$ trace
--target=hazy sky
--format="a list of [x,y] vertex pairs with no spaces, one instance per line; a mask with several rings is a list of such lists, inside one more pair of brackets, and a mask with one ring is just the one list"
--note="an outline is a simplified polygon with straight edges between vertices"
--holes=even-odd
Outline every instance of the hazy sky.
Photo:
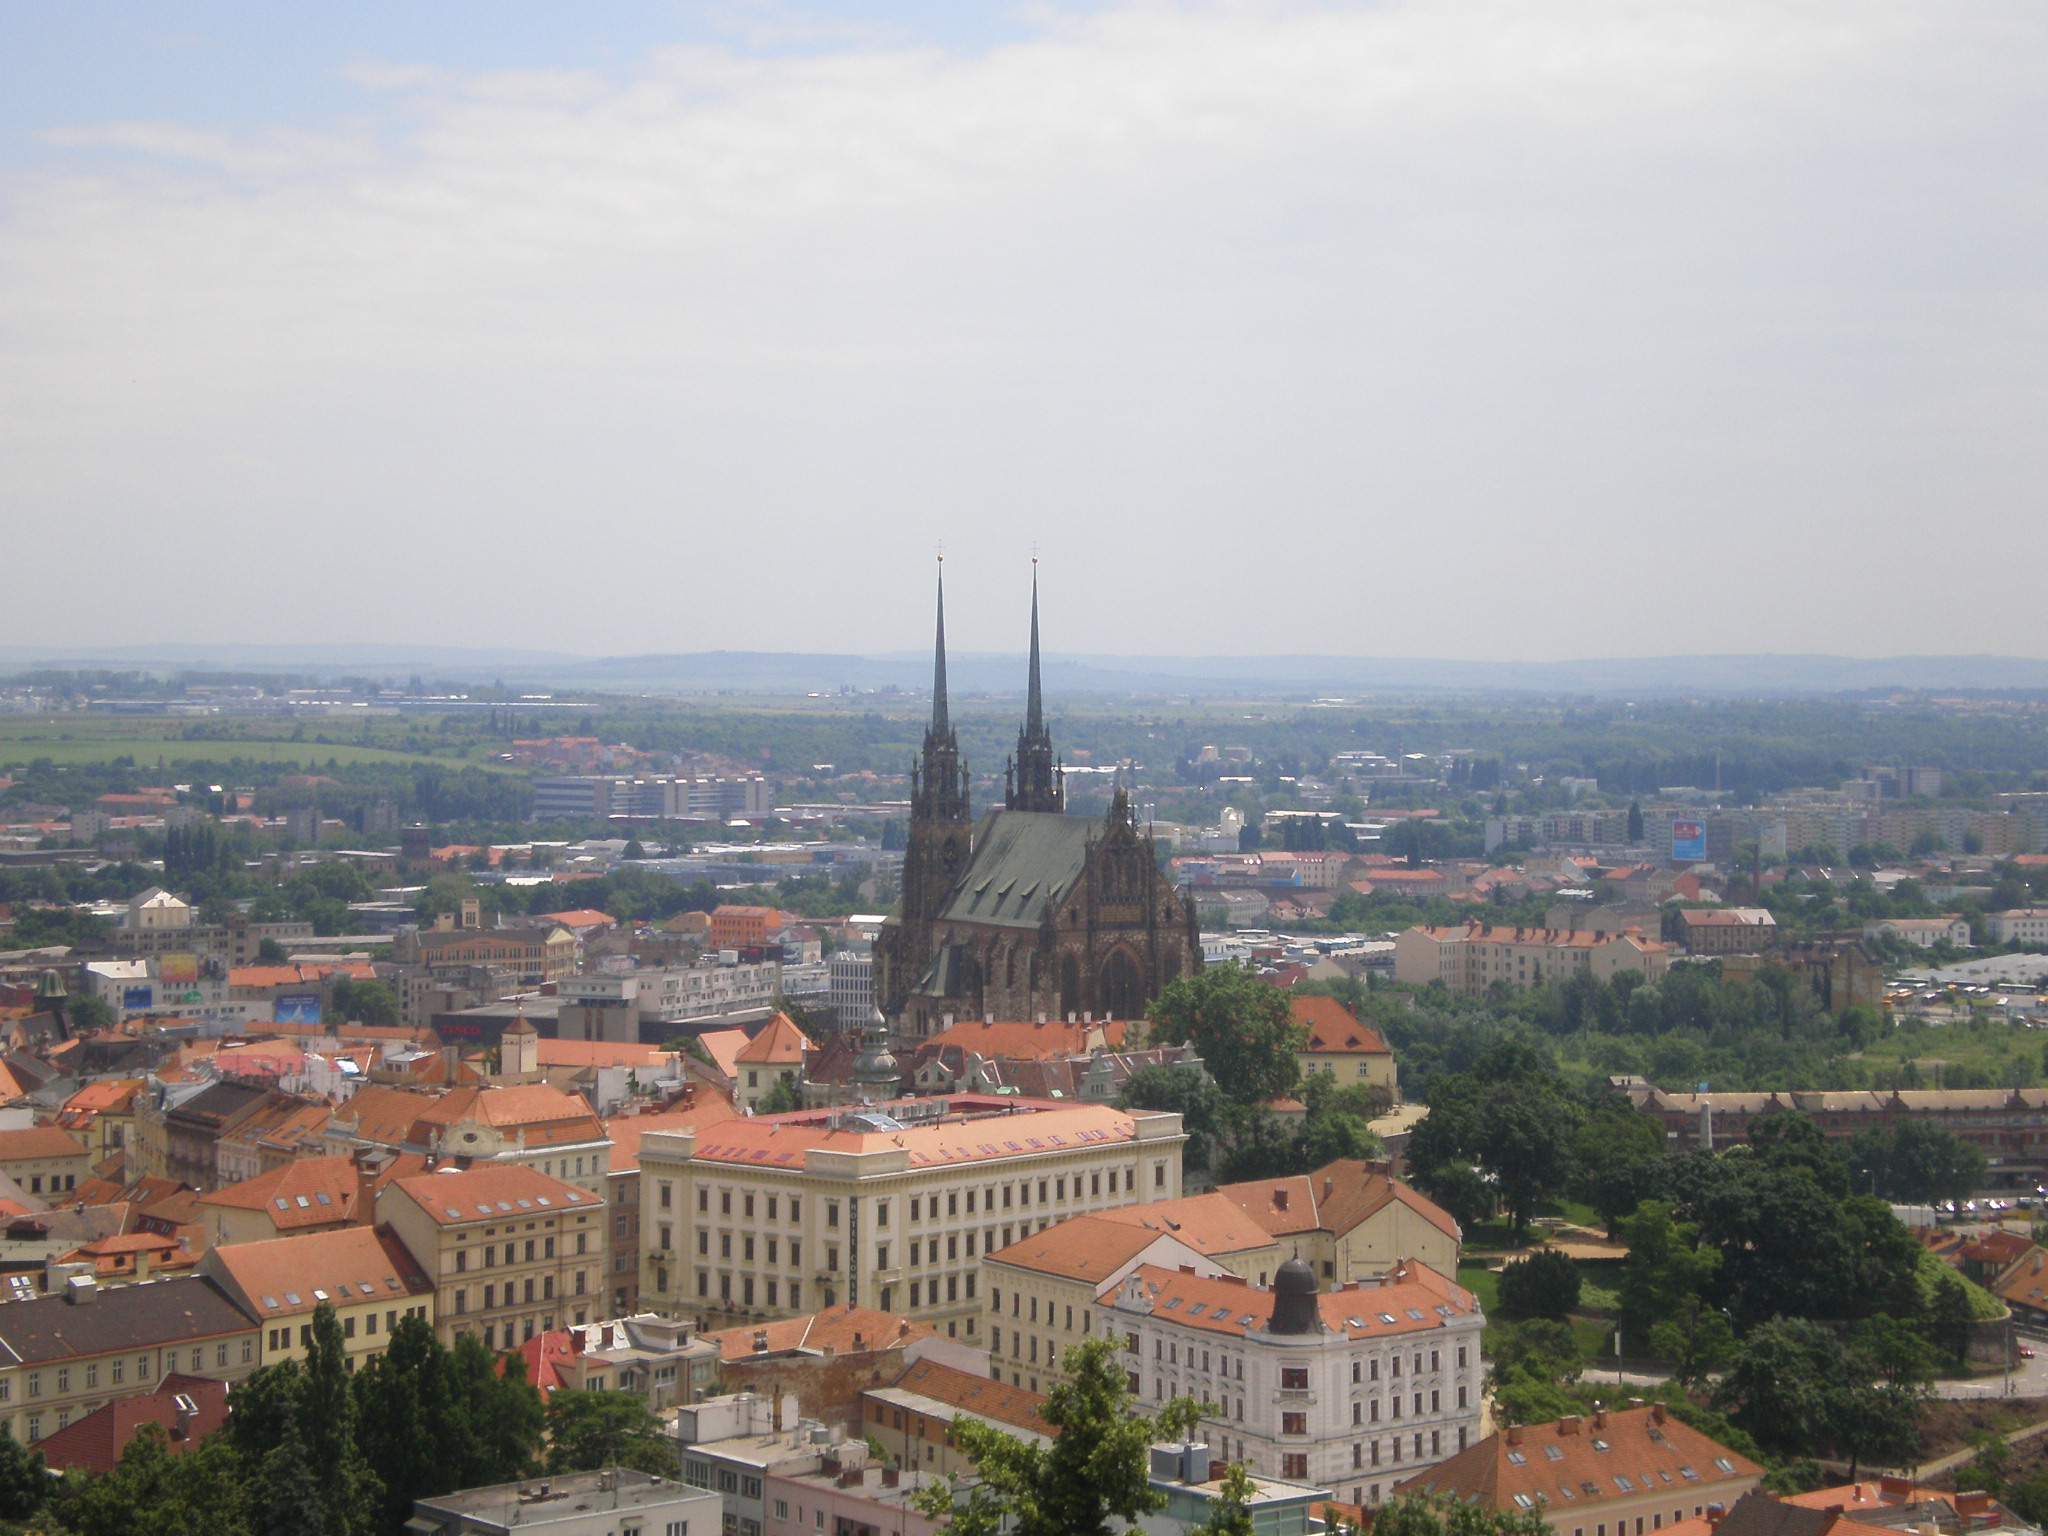
[[1466,0],[1368,5],[983,5],[81,4],[0,9],[0,643],[403,640],[580,650],[899,649],[928,635],[931,552],[944,540],[957,644],[1020,648],[1031,549],[1043,553],[1048,646],[1097,653],[1309,652],[1520,659],[1719,650],[2048,652],[2048,5],[2029,3]]

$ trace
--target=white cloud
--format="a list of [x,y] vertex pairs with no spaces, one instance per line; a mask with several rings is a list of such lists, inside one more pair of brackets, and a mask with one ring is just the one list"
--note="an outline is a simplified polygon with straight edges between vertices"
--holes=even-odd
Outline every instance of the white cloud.
[[948,541],[964,646],[1014,646],[1028,547],[1045,552],[1049,638],[1057,648],[1545,656],[1724,649],[2048,651],[2048,618],[1977,598],[1982,581],[2048,555],[2039,497],[2043,397],[2039,15],[1986,6],[1463,1],[1356,8],[1151,5],[1047,22],[1035,40],[971,56],[860,38],[781,58],[696,46],[659,51],[623,78],[567,69],[459,78],[398,63],[356,67],[363,117],[241,136],[129,123],[68,130],[0,217],[0,461],[11,558],[71,570],[144,550],[137,600],[98,604],[64,583],[17,588],[8,638],[463,639],[584,649],[875,648],[921,642],[930,545]]

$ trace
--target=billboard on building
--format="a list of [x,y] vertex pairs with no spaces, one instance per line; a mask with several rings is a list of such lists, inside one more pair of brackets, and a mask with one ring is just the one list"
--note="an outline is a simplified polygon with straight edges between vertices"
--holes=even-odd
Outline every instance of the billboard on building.
[[320,993],[316,992],[277,994],[273,1000],[273,1022],[283,1024],[299,1024],[316,1025],[322,1022]]
[[148,1011],[154,1004],[154,989],[150,986],[125,987],[122,993],[122,1007],[124,1011]]
[[190,985],[198,980],[200,973],[199,956],[192,952],[167,952],[157,957],[157,979],[167,985],[181,984]]
[[1698,863],[1707,860],[1707,843],[1705,822],[1698,820],[1674,820],[1671,824],[1672,850],[1672,862],[1676,864]]

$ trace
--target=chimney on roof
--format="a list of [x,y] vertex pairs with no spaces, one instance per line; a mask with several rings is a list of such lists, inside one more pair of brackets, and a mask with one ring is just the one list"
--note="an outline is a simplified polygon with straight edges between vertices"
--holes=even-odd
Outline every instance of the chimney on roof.
[[1506,1430],[1506,1444],[1510,1446],[1519,1446],[1522,1442],[1522,1427],[1518,1425],[1509,1425]]
[[853,1335],[853,1346],[858,1350],[864,1348],[863,1335],[857,1330]]
[[1580,1415],[1569,1415],[1561,1418],[1557,1424],[1557,1430],[1560,1436],[1575,1435],[1579,1433],[1581,1422]]
[[1595,1402],[1591,1428],[1600,1429],[1606,1427],[1606,1415],[1603,1404]]
[[1334,1185],[1334,1179],[1326,1176],[1323,1181],[1322,1198],[1327,1201],[1332,1197]]
[[1283,1187],[1277,1187],[1274,1192],[1274,1205],[1277,1210],[1284,1211],[1288,1210],[1289,1195],[1287,1190]]
[[753,1342],[754,1352],[760,1353],[768,1351],[768,1335],[766,1330],[757,1330],[754,1335]]
[[1639,1397],[1633,1396],[1627,1399],[1628,1407],[1632,1410],[1639,1409],[1645,1406],[1645,1400]]
[[1664,1404],[1660,1402],[1651,1405],[1651,1421],[1660,1425],[1666,1421],[1666,1409]]
[[1726,1512],[1726,1506],[1718,1501],[1706,1505],[1705,1518],[1710,1526],[1718,1525]]
[[1043,1011],[1039,1011],[1036,1015],[1036,1024],[1041,1027],[1045,1025],[1047,1021],[1046,1015]]

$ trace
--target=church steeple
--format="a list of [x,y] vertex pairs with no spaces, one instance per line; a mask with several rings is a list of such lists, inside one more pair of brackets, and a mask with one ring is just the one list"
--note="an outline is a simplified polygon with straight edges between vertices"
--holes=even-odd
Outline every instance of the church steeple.
[[1063,775],[1055,761],[1050,735],[1044,721],[1041,677],[1036,557],[1033,566],[1026,719],[1019,735],[1016,751],[1006,771],[1006,808],[1057,813],[1064,811]]
[[943,594],[943,556],[938,579],[932,717],[925,734],[920,762],[913,767],[913,821],[938,822],[963,822],[970,819],[966,766],[960,758],[956,731],[950,725],[947,688]]

